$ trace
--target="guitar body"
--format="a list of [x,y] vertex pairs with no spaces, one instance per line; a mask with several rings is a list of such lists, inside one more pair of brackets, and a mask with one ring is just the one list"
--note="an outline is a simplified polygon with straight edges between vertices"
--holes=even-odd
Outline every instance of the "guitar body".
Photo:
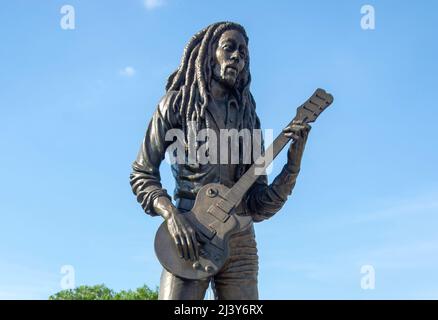
[[198,193],[192,210],[183,214],[188,220],[196,231],[199,242],[201,246],[199,252],[199,260],[196,261],[186,260],[180,257],[173,239],[168,231],[166,222],[162,223],[157,232],[154,245],[156,254],[160,262],[166,270],[175,275],[187,279],[197,280],[207,278],[217,273],[225,263],[229,255],[229,250],[228,241],[230,236],[248,227],[252,220],[251,216],[243,216],[235,214],[233,209],[229,214],[220,209],[220,202],[225,200],[224,195],[230,190],[226,186],[215,183],[210,183],[201,188]]

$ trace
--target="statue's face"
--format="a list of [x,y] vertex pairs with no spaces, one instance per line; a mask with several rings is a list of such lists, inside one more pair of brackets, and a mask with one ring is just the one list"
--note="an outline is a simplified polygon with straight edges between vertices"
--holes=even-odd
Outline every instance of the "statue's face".
[[214,60],[213,75],[215,79],[226,86],[231,88],[235,86],[237,78],[242,71],[244,69],[248,53],[246,42],[244,36],[239,31],[233,30],[228,30],[222,34],[218,41],[214,56]]

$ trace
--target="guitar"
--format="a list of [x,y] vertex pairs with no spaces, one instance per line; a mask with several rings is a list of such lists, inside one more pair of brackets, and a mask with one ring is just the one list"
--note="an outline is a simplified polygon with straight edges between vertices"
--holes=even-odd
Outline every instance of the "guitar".
[[[255,174],[255,170],[265,170],[291,139],[280,133],[264,154],[273,155],[266,160],[262,154],[255,162],[235,184],[230,188],[218,183],[211,183],[202,187],[197,194],[193,208],[189,212],[183,213],[196,232],[200,245],[200,255],[197,261],[186,260],[180,257],[175,244],[167,228],[166,221],[161,224],[156,234],[154,246],[157,257],[164,268],[174,275],[187,279],[197,280],[207,278],[217,273],[225,263],[229,254],[229,248],[228,243],[230,236],[246,228],[251,223],[252,219],[250,215],[240,215],[235,213],[235,208],[259,176]],[[317,89],[311,97],[297,109],[296,116],[289,125],[294,121],[301,121],[305,123],[314,122],[317,118],[333,101],[333,97],[322,89]]]

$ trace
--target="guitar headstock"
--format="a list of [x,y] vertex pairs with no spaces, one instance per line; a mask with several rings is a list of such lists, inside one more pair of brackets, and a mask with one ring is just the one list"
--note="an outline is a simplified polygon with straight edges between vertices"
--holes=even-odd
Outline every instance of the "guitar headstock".
[[333,96],[322,89],[318,88],[310,98],[303,104],[297,109],[297,114],[294,120],[303,121],[301,122],[309,123],[314,122],[317,118],[333,101]]

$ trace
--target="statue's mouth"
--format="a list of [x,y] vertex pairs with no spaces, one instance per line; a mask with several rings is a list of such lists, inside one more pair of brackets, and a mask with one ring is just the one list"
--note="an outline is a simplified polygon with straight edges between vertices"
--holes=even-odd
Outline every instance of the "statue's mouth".
[[233,66],[227,66],[225,70],[227,71],[225,72],[230,72],[234,74],[235,75],[237,75],[238,71],[237,68],[236,68]]

